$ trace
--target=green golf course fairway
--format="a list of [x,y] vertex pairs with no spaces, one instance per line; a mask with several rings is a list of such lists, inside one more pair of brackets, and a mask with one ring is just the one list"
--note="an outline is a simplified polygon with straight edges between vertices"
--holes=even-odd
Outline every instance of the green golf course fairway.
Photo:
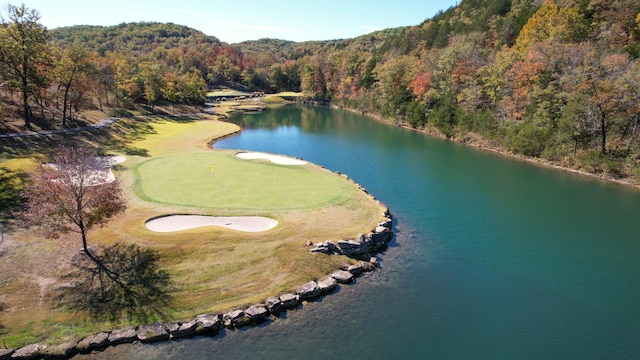
[[212,151],[207,153],[184,153],[153,158],[140,164],[134,169],[136,177],[135,193],[142,199],[163,204],[214,209],[275,211],[290,210],[309,210],[334,205],[349,199],[353,191],[353,184],[349,184],[347,180],[332,173],[314,166],[279,165],[263,160],[244,160],[235,156],[236,152],[230,151]]

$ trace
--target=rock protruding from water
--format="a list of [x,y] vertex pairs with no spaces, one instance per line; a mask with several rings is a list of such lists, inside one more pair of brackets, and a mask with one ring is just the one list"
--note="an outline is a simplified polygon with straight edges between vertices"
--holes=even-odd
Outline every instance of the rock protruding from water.
[[257,323],[263,322],[266,318],[269,312],[268,311],[266,307],[267,306],[261,305],[253,305],[243,311],[245,314],[252,322]]
[[320,295],[321,295],[321,291],[316,281],[311,281],[296,289],[295,293],[300,296],[301,300],[310,300],[314,299]]
[[280,296],[281,304],[282,308],[287,309],[292,309],[296,308],[299,304],[300,300],[300,296],[296,294],[287,293]]
[[322,294],[326,294],[331,292],[335,290],[337,286],[337,282],[334,278],[330,276],[326,276],[321,279],[317,282],[319,288]]
[[202,332],[210,332],[217,333],[221,327],[221,316],[217,314],[204,314],[196,316],[196,320],[198,325],[202,330]]
[[46,348],[48,346],[41,344],[31,344],[26,346],[25,346],[16,350],[10,355],[9,359],[34,359],[42,357],[42,353]]
[[[42,357],[47,358],[65,358],[69,357],[73,355],[77,352],[77,342],[73,341],[69,341],[61,344],[48,346],[43,350],[41,352]],[[1,355],[0,359],[2,359]]]
[[15,353],[15,349],[0,349],[0,360],[8,360],[10,359],[12,354]]
[[121,329],[115,330],[110,333],[108,338],[110,345],[115,345],[125,343],[132,343],[138,340],[137,333],[136,329],[131,328],[129,329]]
[[224,314],[222,318],[222,322],[225,328],[229,328],[236,327],[240,327],[244,326],[247,321],[243,319],[245,315],[244,310],[234,310],[234,311]]
[[354,255],[359,254],[366,253],[365,248],[363,248],[364,243],[359,242],[355,240],[339,240],[337,244],[339,249],[339,253],[343,255]]
[[331,277],[335,279],[338,283],[343,284],[347,284],[352,282],[354,277],[354,276],[351,272],[343,270],[338,270],[331,274]]
[[105,332],[102,332],[95,335],[89,336],[79,341],[76,347],[77,351],[84,353],[88,353],[95,349],[101,349],[107,347],[109,344],[109,334]]
[[161,341],[169,339],[169,334],[166,329],[164,325],[160,323],[145,325],[139,327],[137,335],[139,340],[144,343],[148,343]]
[[271,297],[266,300],[266,307],[269,312],[270,313],[277,316],[281,311],[282,309],[282,302],[279,298],[275,297]]
[[198,332],[198,320],[192,320],[188,322],[181,323],[177,330],[169,332],[172,339],[182,338],[186,337],[195,336]]
[[8,360],[10,359],[12,354],[15,353],[15,349],[0,349],[0,360]]

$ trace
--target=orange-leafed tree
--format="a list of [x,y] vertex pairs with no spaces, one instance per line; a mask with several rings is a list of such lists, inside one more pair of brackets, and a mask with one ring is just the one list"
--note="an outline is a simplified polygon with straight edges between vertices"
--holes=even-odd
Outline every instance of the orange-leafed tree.
[[505,75],[506,85],[510,91],[506,97],[502,100],[501,104],[511,119],[517,120],[521,120],[526,106],[528,103],[528,94],[537,82],[544,68],[541,63],[517,62],[512,67]]
[[432,74],[428,71],[424,71],[426,72],[419,73],[413,80],[410,85],[410,89],[412,90],[414,95],[416,99],[422,99],[427,91],[430,87],[432,80]]

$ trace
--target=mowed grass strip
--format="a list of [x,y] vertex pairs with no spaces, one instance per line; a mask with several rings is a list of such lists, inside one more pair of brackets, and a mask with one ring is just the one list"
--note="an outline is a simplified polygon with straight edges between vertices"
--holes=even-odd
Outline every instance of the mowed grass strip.
[[212,151],[208,153],[186,153],[155,158],[142,163],[135,168],[136,180],[135,192],[143,200],[165,204],[215,209],[232,209],[270,211],[293,210],[306,210],[333,205],[348,200],[355,188],[341,177],[313,166],[278,165],[264,160],[246,160],[236,157],[234,151]]
[[159,117],[150,124],[151,133],[145,134],[144,138],[138,140],[131,143],[133,147],[144,149],[152,156],[158,156],[189,151],[203,150],[212,151],[206,147],[210,141],[240,131],[239,127],[232,123],[213,120],[214,116],[208,116],[204,120],[178,121],[171,119],[164,119]]

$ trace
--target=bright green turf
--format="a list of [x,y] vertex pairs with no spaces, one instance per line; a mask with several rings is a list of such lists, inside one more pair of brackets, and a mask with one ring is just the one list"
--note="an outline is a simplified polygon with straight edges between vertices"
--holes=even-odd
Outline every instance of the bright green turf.
[[250,93],[229,89],[218,89],[220,90],[211,91],[207,93],[207,97],[220,96],[243,96],[250,95]]
[[314,209],[342,202],[350,198],[355,188],[345,180],[327,171],[308,166],[279,165],[264,161],[238,159],[232,151],[214,151],[205,153],[189,153],[170,155],[154,158],[142,163],[135,168],[136,180],[135,190],[138,196],[148,201],[166,204],[216,209],[269,211]]

